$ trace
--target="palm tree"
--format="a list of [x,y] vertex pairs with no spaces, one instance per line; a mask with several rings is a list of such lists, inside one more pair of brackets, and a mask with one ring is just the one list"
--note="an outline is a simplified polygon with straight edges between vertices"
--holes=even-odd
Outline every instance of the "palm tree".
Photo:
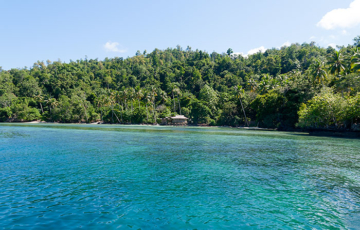
[[359,72],[360,70],[360,48],[358,48],[356,52],[351,59],[351,68],[353,72]]
[[315,63],[312,64],[310,68],[311,70],[311,75],[313,76],[313,80],[314,82],[317,81],[319,83],[323,83],[327,78],[327,74],[324,68],[324,63],[319,61],[320,60],[316,60]]
[[124,106],[120,105],[120,101],[122,100],[122,92],[119,92],[119,91],[115,93],[115,98],[114,98],[116,103],[120,106],[118,107],[121,107],[122,111],[120,114],[121,116],[121,122],[119,123],[123,123],[122,113],[123,113],[123,107]]
[[180,103],[179,96],[181,96],[181,90],[179,88],[175,88],[174,92],[177,96],[179,107],[179,113],[181,116],[181,108]]
[[101,95],[97,100],[97,104],[100,109],[101,115],[101,120],[103,123],[103,111],[102,107],[105,106],[107,106],[108,102],[108,97],[104,96],[106,95]]
[[135,92],[134,88],[129,88],[128,91],[128,95],[131,102],[131,112],[133,112],[133,104],[136,98]]
[[270,82],[270,88],[273,89],[277,88],[281,83],[280,79],[278,78],[272,78]]
[[101,121],[103,121],[102,117],[102,113],[101,106],[102,105],[101,98],[99,97],[97,97],[95,102],[97,107],[98,107],[99,110],[100,108],[101,114]]
[[266,93],[269,89],[271,84],[272,78],[270,76],[266,75],[265,75],[260,82],[258,86],[260,93]]
[[58,101],[54,98],[51,99],[50,107],[54,109],[55,108],[58,106]]
[[51,109],[52,107],[53,109],[56,108],[58,105],[58,103],[56,99],[54,98],[50,98],[46,100],[47,104],[49,108],[50,114],[52,114]]
[[167,93],[164,91],[160,89],[159,90],[158,95],[161,99],[162,101],[166,102],[167,100]]
[[50,112],[51,114],[51,108],[55,108],[58,104],[55,98],[52,98],[51,95],[48,95],[44,101],[45,101],[47,106],[48,106]]
[[145,100],[146,109],[147,113],[147,120],[149,120],[149,116],[148,105],[151,101],[151,96],[149,91],[147,91],[144,93],[144,97],[143,97]]
[[113,119],[113,115],[115,115],[115,116],[117,119],[119,123],[121,123],[119,119],[116,114],[117,113],[114,113],[114,106],[116,103],[116,93],[112,91],[110,94],[109,101],[110,107],[111,105],[112,115],[112,121],[114,124]]
[[139,111],[140,109],[140,102],[141,100],[144,95],[141,88],[139,87],[141,86],[137,86],[135,89],[135,95],[138,100],[138,101]]
[[47,95],[46,94],[44,100],[46,107],[47,105],[50,111],[50,104],[51,98],[51,94]]
[[174,93],[175,95],[178,90],[179,90],[177,86],[177,83],[170,83],[171,92],[174,105],[174,112],[176,112],[175,105]]
[[156,119],[155,104],[155,100],[157,95],[156,91],[156,87],[155,86],[151,86],[150,89],[150,95],[153,106],[154,121],[156,124]]
[[243,87],[239,85],[234,87],[236,96],[239,100],[244,114],[245,120],[245,122],[249,128],[249,124],[247,120],[246,114],[244,109],[243,104],[241,99],[243,94],[245,93],[243,88],[241,88]]
[[130,90],[126,89],[122,92],[122,96],[124,101],[125,106],[125,110],[127,110],[127,99],[129,96],[129,91]]
[[38,102],[41,108],[42,114],[44,113],[43,107],[42,104],[44,100],[44,97],[40,94],[39,94],[35,96],[35,98]]
[[251,78],[248,82],[249,87],[250,85],[250,90],[251,92],[255,92],[257,90],[258,86],[257,82],[253,79]]
[[82,92],[80,96],[80,104],[82,104],[84,109],[86,120],[86,122],[88,122],[88,118],[87,113],[85,101],[86,101],[86,96],[85,92]]
[[341,72],[345,70],[345,66],[343,62],[344,62],[342,55],[339,51],[335,51],[329,58],[327,63],[329,66],[329,70],[331,74],[335,74],[340,75]]

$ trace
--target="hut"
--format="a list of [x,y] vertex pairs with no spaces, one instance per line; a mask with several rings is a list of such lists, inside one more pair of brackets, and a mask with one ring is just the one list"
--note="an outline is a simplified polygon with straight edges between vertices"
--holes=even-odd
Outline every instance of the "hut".
[[187,122],[188,118],[183,115],[177,115],[173,117],[168,117],[163,119],[162,124],[167,125],[187,125]]
[[175,116],[170,118],[171,120],[172,125],[187,125],[187,122],[188,118],[187,118],[183,115],[177,115]]

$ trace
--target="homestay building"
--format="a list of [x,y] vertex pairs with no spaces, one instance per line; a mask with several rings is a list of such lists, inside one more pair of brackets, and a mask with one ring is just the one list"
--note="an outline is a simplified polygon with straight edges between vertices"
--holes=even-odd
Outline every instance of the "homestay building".
[[188,118],[183,115],[177,115],[173,117],[169,117],[163,118],[162,123],[164,125],[187,125],[188,121]]

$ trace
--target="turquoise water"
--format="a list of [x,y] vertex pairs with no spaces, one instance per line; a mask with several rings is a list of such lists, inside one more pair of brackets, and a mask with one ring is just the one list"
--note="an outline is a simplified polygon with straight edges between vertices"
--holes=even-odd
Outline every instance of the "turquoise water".
[[7,229],[166,229],[360,229],[360,140],[354,139],[319,137],[310,137],[304,134],[263,131],[254,131],[224,128],[187,128],[98,125],[1,124],[0,129],[0,229]]

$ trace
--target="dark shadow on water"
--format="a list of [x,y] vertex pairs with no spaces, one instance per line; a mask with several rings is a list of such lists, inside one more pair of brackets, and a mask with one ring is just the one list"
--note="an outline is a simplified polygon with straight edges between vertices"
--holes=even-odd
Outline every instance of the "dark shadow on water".
[[289,135],[301,136],[312,137],[321,137],[328,138],[345,139],[359,139],[360,137],[360,133],[352,133],[354,132],[346,133],[341,133],[343,132],[335,133],[329,133],[323,132],[325,133],[306,133],[302,134],[296,133],[289,133]]

